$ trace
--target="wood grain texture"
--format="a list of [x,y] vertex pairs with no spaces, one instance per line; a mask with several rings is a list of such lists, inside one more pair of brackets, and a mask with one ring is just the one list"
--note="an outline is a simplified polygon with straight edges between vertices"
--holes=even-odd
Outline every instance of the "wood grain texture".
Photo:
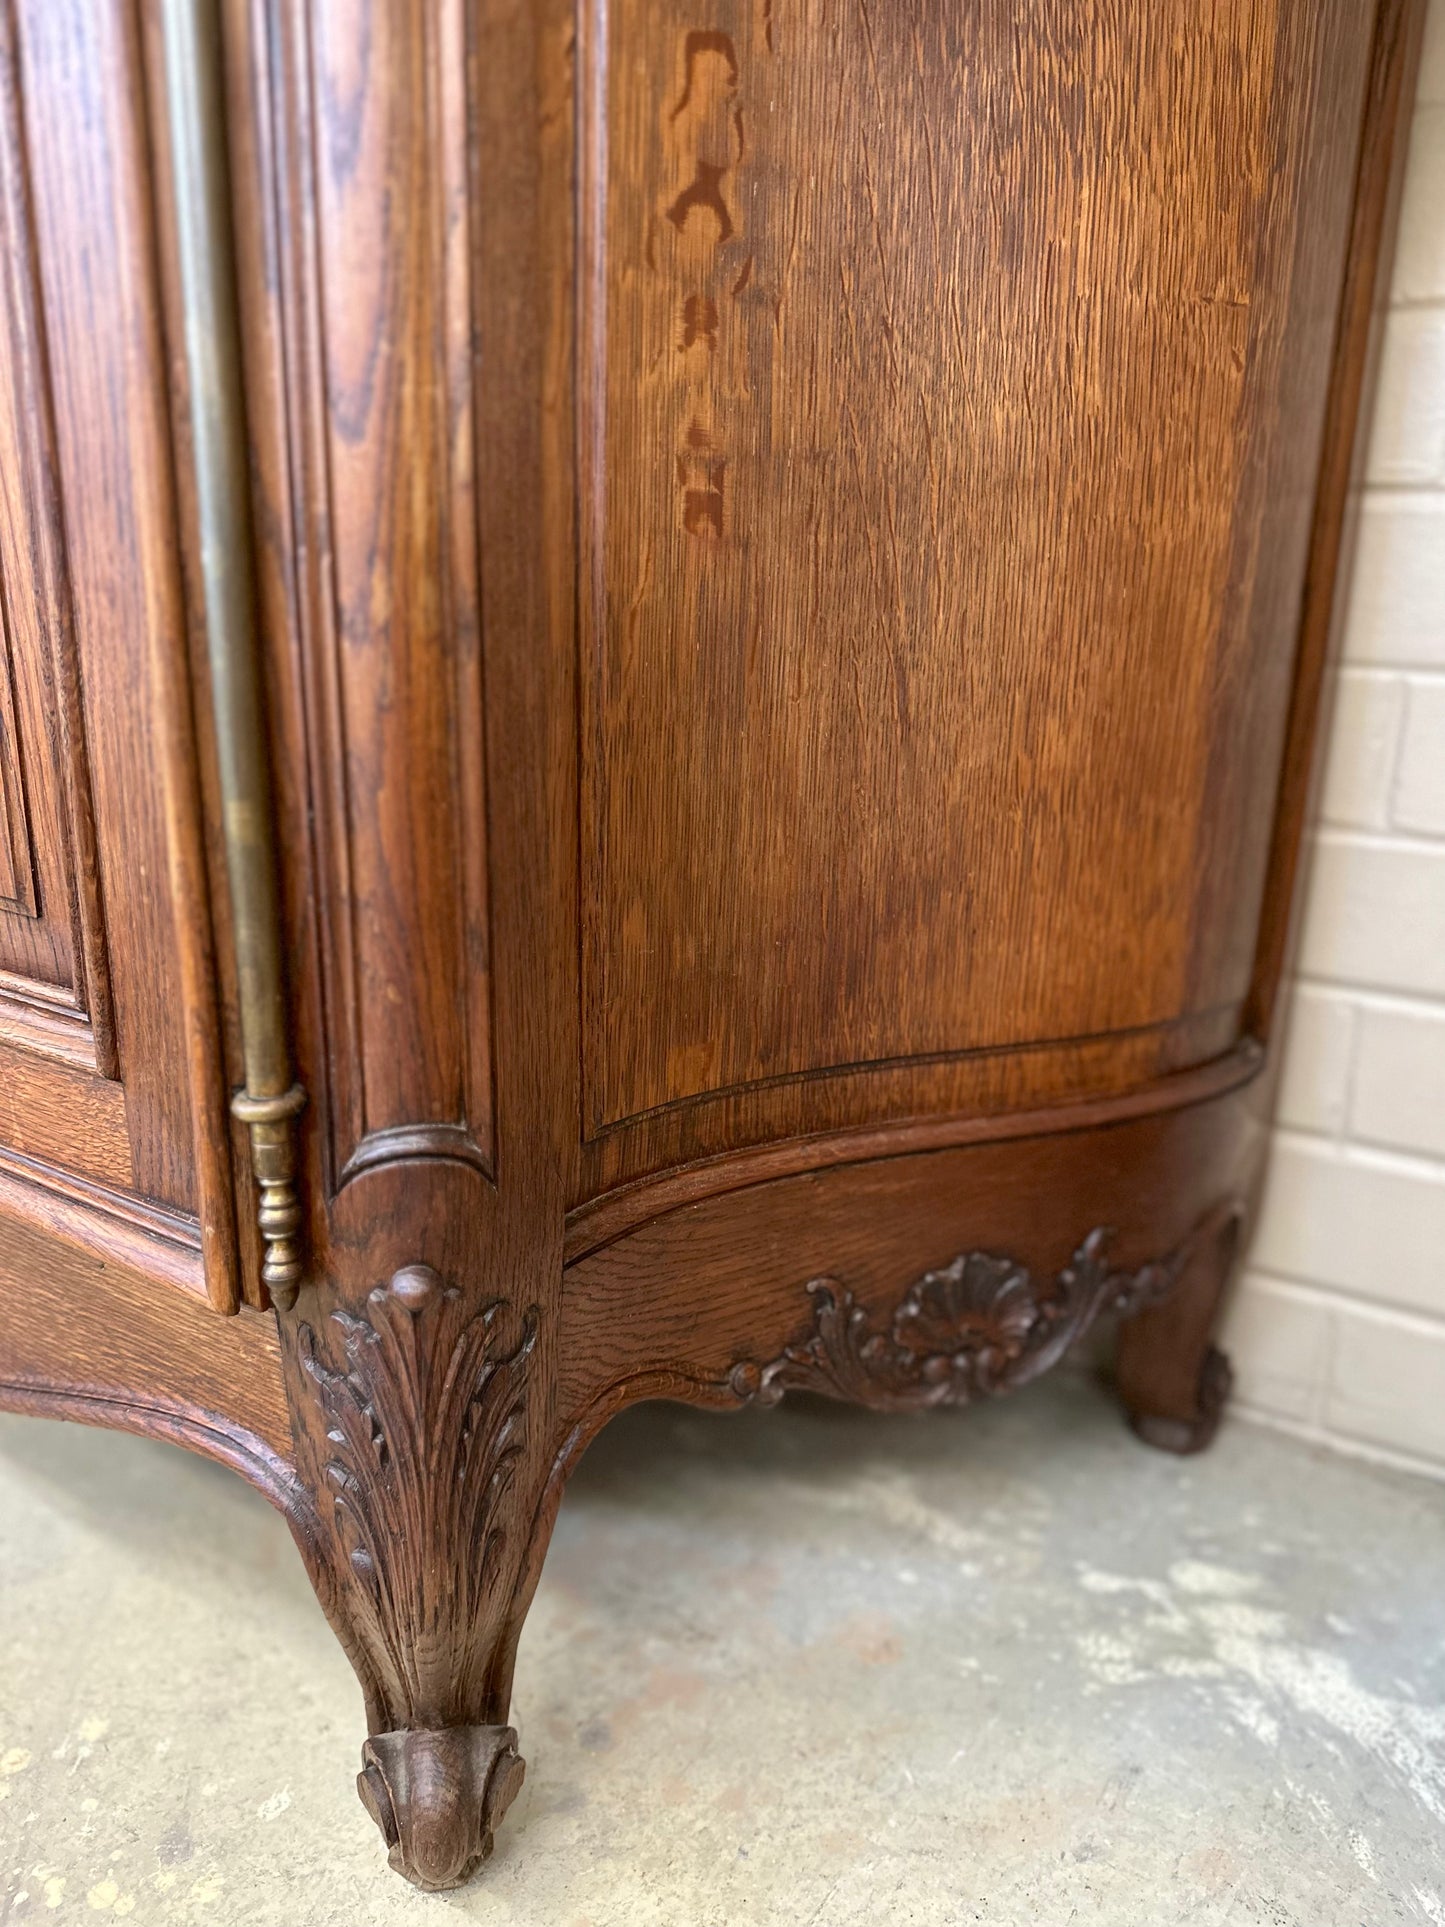
[[848,1066],[1130,1032],[1216,1011],[1236,1027],[1249,981],[1262,880],[1261,817],[1273,789],[1319,437],[1370,24],[1364,9],[1291,0],[1216,8],[1042,5],[1017,22],[997,10],[779,10],[733,0],[700,20],[683,0],[591,15],[582,88],[586,176],[582,348],[584,1054],[587,1134],[702,1093]]
[[[169,1287],[202,1298],[208,1297],[199,1229],[194,1219],[41,1156],[29,1156],[8,1146],[0,1150],[0,1200],[6,1220],[19,1222],[67,1247],[74,1247],[96,1261],[112,1261],[133,1276],[151,1275],[163,1305]],[[57,1349],[63,1348],[64,1330],[51,1338]],[[154,1366],[159,1372],[164,1361],[158,1356]]]
[[10,1039],[0,1039],[0,1144],[21,1154],[51,1160],[119,1188],[134,1187],[135,1177],[124,1086],[99,1076],[84,1063],[54,1062],[37,1050],[34,1023],[15,1026]]
[[[128,7],[17,2],[4,10],[6,214],[11,393],[0,408],[15,419],[3,466],[10,553],[0,555],[9,584],[23,554],[34,596],[23,632],[10,597],[10,641],[27,674],[44,676],[58,772],[54,793],[69,860],[72,908],[70,976],[97,1039],[96,1065],[123,1083],[127,1173],[111,1158],[103,1176],[197,1222],[213,1301],[223,1311],[237,1303],[234,1212],[181,577],[163,313],[151,202],[151,154],[134,14]],[[84,1120],[38,1098],[20,1121],[19,1146],[87,1170]],[[55,1022],[36,1028],[36,1064],[11,1097],[46,1089],[42,1058],[55,1055]]]
[[297,595],[316,806],[316,864],[327,1011],[331,1184],[400,1155],[448,1158],[490,1167],[492,1134],[487,853],[474,442],[473,230],[466,11],[460,3],[390,5],[344,0],[344,4],[298,8],[271,30],[273,57],[283,62],[285,119],[265,129],[271,164],[285,173],[277,190],[283,270],[279,324],[291,359],[291,491],[301,563]]
[[[443,1884],[485,1849],[491,1762],[507,1754],[505,1678],[568,1465],[595,1425],[633,1396],[737,1402],[736,1370],[808,1351],[818,1276],[881,1332],[920,1275],[972,1250],[1006,1255],[1036,1278],[1064,1277],[1083,1230],[1112,1223],[1124,1275],[1141,1279],[1260,1179],[1262,1079],[1243,1021],[1353,181],[1369,19],[1284,4],[1226,9],[1174,70],[1163,21],[1115,6],[1089,16],[1100,47],[1069,43],[1061,7],[1038,8],[1028,77],[1048,111],[1014,111],[1012,47],[986,18],[968,128],[995,129],[991,169],[939,146],[949,217],[928,229],[919,129],[964,114],[890,18],[840,52],[803,7],[788,51],[759,11],[689,23],[674,9],[580,9],[577,75],[566,6],[487,8],[467,49],[474,289],[480,638],[484,667],[494,1140],[487,1172],[430,1156],[440,1118],[371,1130],[374,1158],[337,1157],[326,1275],[282,1329],[307,1485],[349,1493],[362,1536],[321,1519],[312,1572],[375,1704],[362,1792],[403,1871]],[[354,755],[325,712],[425,648],[389,601],[416,529],[439,541],[430,455],[415,465],[416,524],[395,508],[370,419],[358,427],[342,496],[321,489],[347,403],[324,348],[442,382],[435,251],[431,294],[392,286],[351,237],[361,209],[413,273],[435,210],[446,115],[406,143],[437,21],[368,7],[281,21],[237,0],[253,42],[246,99],[272,109],[252,148],[270,184],[252,245],[278,268],[256,299],[269,525],[296,528],[295,661],[277,680],[304,726],[318,824],[350,783],[419,840],[413,865],[444,864],[456,826],[433,817],[435,769],[371,734]],[[417,1468],[340,1448],[363,1417],[385,1441],[398,1383],[438,1466],[459,1450],[432,1397],[474,1332],[517,1329],[536,1308],[520,1453],[506,1490],[426,1559],[368,1553]],[[1189,1307],[1128,1387],[1135,1412],[1157,1416],[1186,1379],[1197,1406],[1224,1267],[1190,1266]],[[613,1002],[599,992],[612,882],[641,882],[682,913],[673,950],[641,921]],[[359,558],[385,574],[379,615],[326,628],[314,588],[350,515]],[[750,273],[648,300],[645,215],[677,276],[757,235]],[[506,1605],[422,1582],[495,1529],[511,1565]],[[350,903],[397,927],[399,840],[377,820],[352,830],[372,866]],[[394,677],[384,729],[438,752],[431,688]],[[322,969],[324,1049],[365,1058],[335,957]],[[328,144],[371,117],[389,201],[361,165],[327,185]],[[752,122],[743,44],[804,76]],[[969,381],[926,298],[953,278],[965,296]],[[938,540],[919,398],[956,432],[933,452],[947,539]],[[317,80],[368,35],[391,51],[351,85]],[[323,827],[315,846],[325,958],[339,861]],[[788,519],[800,499],[833,518],[821,563]],[[786,309],[746,303],[787,267],[779,234],[798,237]],[[742,435],[719,478],[689,427]],[[753,199],[728,199],[731,137],[756,171]],[[411,1337],[395,1344],[396,1294],[424,1276]],[[850,190],[812,207],[815,152]],[[555,1286],[559,1202],[573,1205],[564,1288]],[[568,232],[572,156],[581,154],[581,234]],[[654,536],[634,579],[608,573]],[[691,1055],[694,1030],[738,1066]],[[844,440],[842,390],[867,430]],[[1262,706],[1228,742],[1257,677]],[[747,629],[749,592],[778,622]],[[449,1339],[421,1329],[448,1304]]]
[[[188,504],[167,150],[144,87],[155,13],[121,0],[14,0],[16,97],[70,606],[122,1080],[80,1063],[63,970],[0,1046],[25,1072],[0,1089],[0,1398],[146,1428],[228,1455],[282,1503],[367,1700],[360,1792],[400,1872],[447,1887],[483,1857],[521,1771],[507,1710],[517,1642],[570,1465],[610,1413],[643,1396],[730,1406],[808,1384],[889,1408],[986,1396],[1029,1378],[1106,1311],[1138,1314],[1119,1356],[1125,1406],[1156,1444],[1202,1444],[1227,1386],[1209,1337],[1263,1173],[1274,1059],[1264,1057],[1351,432],[1418,8],[1414,0],[1115,0],[882,6],[875,0],[486,0],[221,0],[264,652],[305,1141],[311,1265],[294,1310],[219,1321],[237,1265],[210,940],[233,1001],[225,899],[208,900],[206,679],[196,674],[195,519]],[[24,893],[13,822],[39,815],[22,759],[7,791],[8,881]],[[10,650],[17,739],[38,643]],[[80,296],[98,289],[115,331],[90,329]]]
[[1247,1018],[1252,1034],[1266,1040],[1271,1034],[1298,929],[1301,895],[1298,887],[1302,841],[1314,789],[1323,776],[1322,746],[1328,739],[1328,717],[1323,703],[1327,664],[1340,650],[1366,443],[1386,313],[1408,146],[1400,131],[1408,125],[1425,26],[1425,7],[1414,0],[1381,0],[1368,72],[1351,235],[1340,308],[1286,734],[1273,821],[1262,920]]
[[202,1294],[198,1248],[191,1249],[192,1288],[159,1282],[145,1233],[136,1228],[125,1244],[83,1212],[57,1205],[50,1192],[36,1189],[29,1195],[47,1215],[21,1215],[14,1195],[15,1179],[0,1172],[0,1202],[8,1211],[0,1253],[0,1406],[39,1411],[169,1437],[233,1464],[282,1504],[295,1482],[280,1469],[290,1465],[293,1451],[275,1330],[269,1319],[217,1319]]
[[0,955],[7,977],[0,989],[11,1031],[23,1026],[38,1002],[67,1005],[73,1016],[71,1047],[84,1048],[91,1067],[112,1078],[117,1068],[108,956],[100,896],[93,803],[60,504],[56,491],[53,405],[28,181],[13,14],[0,19],[0,241],[4,250],[2,316],[7,374],[0,390],[0,624],[0,909]]

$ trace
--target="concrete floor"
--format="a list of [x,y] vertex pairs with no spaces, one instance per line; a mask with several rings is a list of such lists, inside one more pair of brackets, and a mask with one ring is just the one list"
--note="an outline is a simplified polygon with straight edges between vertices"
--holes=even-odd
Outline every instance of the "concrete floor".
[[633,1412],[602,1439],[573,1482],[522,1648],[515,1701],[529,1777],[481,1881],[457,1896],[420,1897],[392,1875],[351,1787],[360,1737],[359,1695],[310,1595],[282,1522],[237,1479],[170,1447],[27,1419],[0,1424],[0,1919],[354,1927],[448,1917],[566,1927],[987,1922],[999,1927],[1445,1923],[1445,1488],[1354,1464],[1234,1423],[1204,1460],[1176,1463],[1135,1445],[1093,1383],[1067,1375],[997,1408],[914,1423],[817,1406],[728,1420],[659,1407]]

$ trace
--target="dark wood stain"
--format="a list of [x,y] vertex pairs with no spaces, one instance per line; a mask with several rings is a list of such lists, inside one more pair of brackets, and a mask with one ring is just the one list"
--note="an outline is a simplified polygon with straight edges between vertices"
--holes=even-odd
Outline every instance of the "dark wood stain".
[[895,1410],[996,1395],[1044,1370],[1097,1316],[1120,1315],[1119,1395],[1142,1436],[1176,1452],[1207,1443],[1229,1388],[1211,1333],[1261,1187],[1278,1053],[1273,1039],[1362,404],[1367,396],[1423,9],[1415,0],[1050,0],[899,5],[667,0],[220,0],[264,672],[296,1060],[308,1274],[294,1310],[265,1309],[246,1147],[224,1110],[238,1074],[236,991],[203,636],[159,11],[123,0],[17,0],[0,11],[0,590],[0,1404],[154,1432],[232,1464],[283,1509],[366,1697],[361,1796],[406,1877],[444,1888],[482,1861],[523,1774],[508,1710],[516,1646],[570,1466],[611,1414],[645,1396],[733,1407],[803,1385]]
[[[1351,199],[1369,12],[1314,4],[1038,6],[1006,37],[997,10],[793,7],[771,51],[751,0],[723,0],[707,37],[691,31],[687,0],[651,0],[613,19],[605,88],[582,97],[606,122],[583,377],[602,370],[583,499],[593,581],[584,602],[584,1067],[589,1134],[704,1095],[847,1066],[1105,1035],[1243,1004],[1251,982],[1267,823],[1279,757],[1309,517]],[[700,421],[727,485],[688,476],[679,515],[662,449],[683,446]],[[668,351],[677,299],[715,313],[705,368]],[[725,126],[735,97],[750,117],[747,154],[729,150]],[[681,46],[682,92],[664,59],[638,60],[632,48]]]

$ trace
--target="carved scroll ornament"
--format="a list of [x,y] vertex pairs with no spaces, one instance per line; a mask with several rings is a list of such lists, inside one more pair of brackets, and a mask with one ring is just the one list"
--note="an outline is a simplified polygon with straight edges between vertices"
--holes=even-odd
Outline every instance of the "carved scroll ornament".
[[815,1278],[807,1287],[814,1304],[812,1332],[766,1364],[742,1363],[732,1374],[732,1390],[745,1401],[769,1405],[791,1390],[808,1391],[885,1410],[904,1411],[963,1404],[1016,1389],[1049,1369],[1105,1311],[1130,1316],[1166,1299],[1178,1284],[1199,1243],[1196,1233],[1166,1258],[1131,1271],[1112,1268],[1106,1255],[1112,1231],[1098,1226],[1083,1240],[1069,1264],[1051,1278],[1038,1281],[1028,1267],[1010,1258],[976,1250],[958,1256],[945,1267],[926,1273],[909,1289],[885,1323],[879,1324],[850,1288],[829,1277]]

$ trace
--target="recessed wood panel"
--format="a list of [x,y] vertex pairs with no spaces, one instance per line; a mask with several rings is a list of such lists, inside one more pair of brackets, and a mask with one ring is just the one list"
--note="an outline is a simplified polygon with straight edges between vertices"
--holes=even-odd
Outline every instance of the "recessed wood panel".
[[237,1302],[232,1184],[194,725],[197,701],[182,579],[183,527],[176,500],[177,450],[167,347],[177,324],[167,313],[156,225],[160,144],[147,122],[136,9],[123,0],[21,0],[0,8],[0,568],[36,915],[0,915],[0,1151],[31,1166],[29,1181],[58,1195],[79,1182],[100,1225],[151,1212],[198,1261],[216,1305]]
[[0,449],[0,971],[0,994],[12,1023],[22,1021],[28,1007],[68,1009],[76,1041],[96,1017],[101,1035],[85,1040],[92,1061],[114,1074],[106,952],[94,871],[92,804],[60,510],[55,487],[53,406],[12,23],[0,30]]
[[80,1064],[46,1061],[35,1049],[33,1038],[21,1031],[22,1046],[16,1049],[6,1036],[11,1027],[0,1007],[0,1150],[79,1171],[117,1190],[133,1188],[135,1177],[127,1128],[124,1089],[118,1082],[100,1077]]
[[1301,0],[1079,7],[1072,0],[878,7],[813,0],[643,0],[586,14],[581,89],[584,283],[579,316],[584,1127],[588,1132],[699,1095],[832,1069],[1131,1032],[1238,1005],[1249,985],[1348,225],[1371,9]]

